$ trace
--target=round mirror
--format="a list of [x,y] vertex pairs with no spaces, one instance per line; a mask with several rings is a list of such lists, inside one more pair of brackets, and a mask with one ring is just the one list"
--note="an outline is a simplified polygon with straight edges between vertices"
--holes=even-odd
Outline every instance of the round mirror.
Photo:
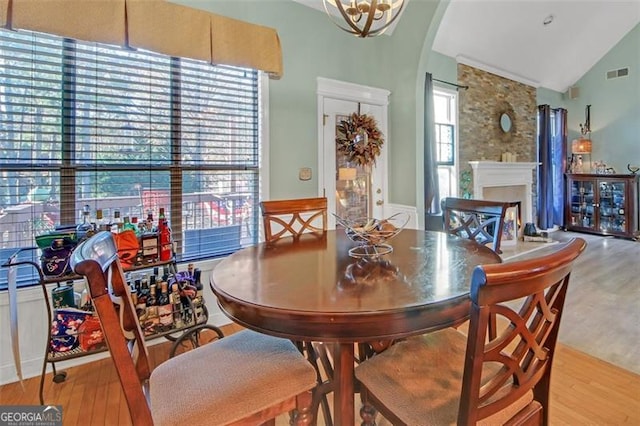
[[511,130],[512,126],[512,124],[511,117],[506,113],[502,113],[500,117],[500,126],[503,132],[507,133]]

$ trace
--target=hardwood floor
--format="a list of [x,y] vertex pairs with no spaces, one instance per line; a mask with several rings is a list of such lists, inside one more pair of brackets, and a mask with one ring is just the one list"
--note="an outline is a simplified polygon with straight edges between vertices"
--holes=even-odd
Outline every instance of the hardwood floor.
[[[557,353],[552,376],[550,420],[552,425],[640,425],[640,376],[571,348],[560,344]],[[45,403],[53,405],[62,405],[64,426],[111,425],[131,425],[129,414],[111,358],[67,369],[68,374],[66,382],[54,384],[49,373],[45,383]],[[39,378],[25,380],[24,390],[17,382],[0,387],[0,405],[37,405]],[[166,359],[170,347],[168,342],[150,348],[152,362],[156,365]],[[223,327],[224,334],[229,334],[237,330],[237,326]],[[284,416],[277,419],[277,425],[288,425],[288,418]],[[380,419],[379,426],[389,425],[385,420]],[[206,372],[193,372],[200,375]]]
[[[560,333],[560,343],[557,352],[552,376],[550,420],[551,425],[640,425],[640,375],[632,371],[640,372],[640,283],[640,243],[630,241],[571,233],[558,232],[554,237],[562,241],[576,235],[585,238],[589,244],[586,251],[579,259],[574,270]],[[49,374],[45,382],[45,403],[55,405],[63,405],[63,425],[130,425],[129,415],[112,362],[109,358],[68,369],[67,381],[59,384],[53,383]],[[0,386],[0,405],[37,405],[39,377],[25,381],[24,389],[17,383]],[[151,358],[155,365],[166,360],[170,345],[165,343],[150,348]],[[223,328],[225,334],[233,333],[239,326],[231,325]],[[286,416],[277,419],[277,425],[288,425]],[[551,246],[529,255],[541,255],[547,250],[554,250]],[[382,418],[378,425],[389,425]]]
[[[584,238],[588,244],[585,251],[576,261],[572,273],[558,341],[571,347],[634,372],[640,374],[640,242],[616,238],[569,232],[558,231],[551,234],[553,238],[562,242],[574,237]],[[557,249],[557,244],[508,260],[512,261],[531,256],[538,256]]]

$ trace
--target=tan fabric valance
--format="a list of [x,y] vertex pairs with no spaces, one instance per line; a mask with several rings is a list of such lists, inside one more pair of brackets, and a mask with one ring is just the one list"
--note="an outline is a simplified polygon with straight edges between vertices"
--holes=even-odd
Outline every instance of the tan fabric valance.
[[283,72],[281,47],[277,33],[274,29],[237,20],[160,0],[0,0],[0,26],[16,29],[23,29],[43,32],[86,41],[93,41],[145,49],[173,56],[204,60],[214,64],[224,64],[265,70],[272,78],[280,78]]
[[259,64],[266,71],[276,73],[279,69],[281,74],[283,68],[280,41],[276,31],[267,27],[260,26],[220,16],[211,15],[212,62],[217,63],[235,63],[245,67],[258,68]]
[[204,11],[162,1],[139,0],[126,2],[126,9],[129,45],[167,54],[173,56],[187,57],[211,62],[210,14]]

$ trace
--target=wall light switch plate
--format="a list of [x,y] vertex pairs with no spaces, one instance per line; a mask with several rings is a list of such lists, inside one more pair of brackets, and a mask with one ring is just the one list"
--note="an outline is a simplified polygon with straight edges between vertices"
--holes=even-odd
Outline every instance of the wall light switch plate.
[[312,171],[311,168],[305,167],[304,168],[300,168],[299,173],[299,179],[303,181],[307,181],[311,179],[312,175]]

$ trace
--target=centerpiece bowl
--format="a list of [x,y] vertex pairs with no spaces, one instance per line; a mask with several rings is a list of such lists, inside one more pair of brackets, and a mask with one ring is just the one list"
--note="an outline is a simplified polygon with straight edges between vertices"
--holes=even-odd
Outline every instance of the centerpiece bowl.
[[375,258],[392,252],[393,248],[388,242],[402,231],[407,224],[410,218],[408,213],[401,212],[393,215],[385,219],[365,218],[358,218],[352,219],[346,218],[342,218],[334,214],[338,225],[342,226],[345,230],[346,235],[358,245],[349,250],[349,256],[356,258]]

